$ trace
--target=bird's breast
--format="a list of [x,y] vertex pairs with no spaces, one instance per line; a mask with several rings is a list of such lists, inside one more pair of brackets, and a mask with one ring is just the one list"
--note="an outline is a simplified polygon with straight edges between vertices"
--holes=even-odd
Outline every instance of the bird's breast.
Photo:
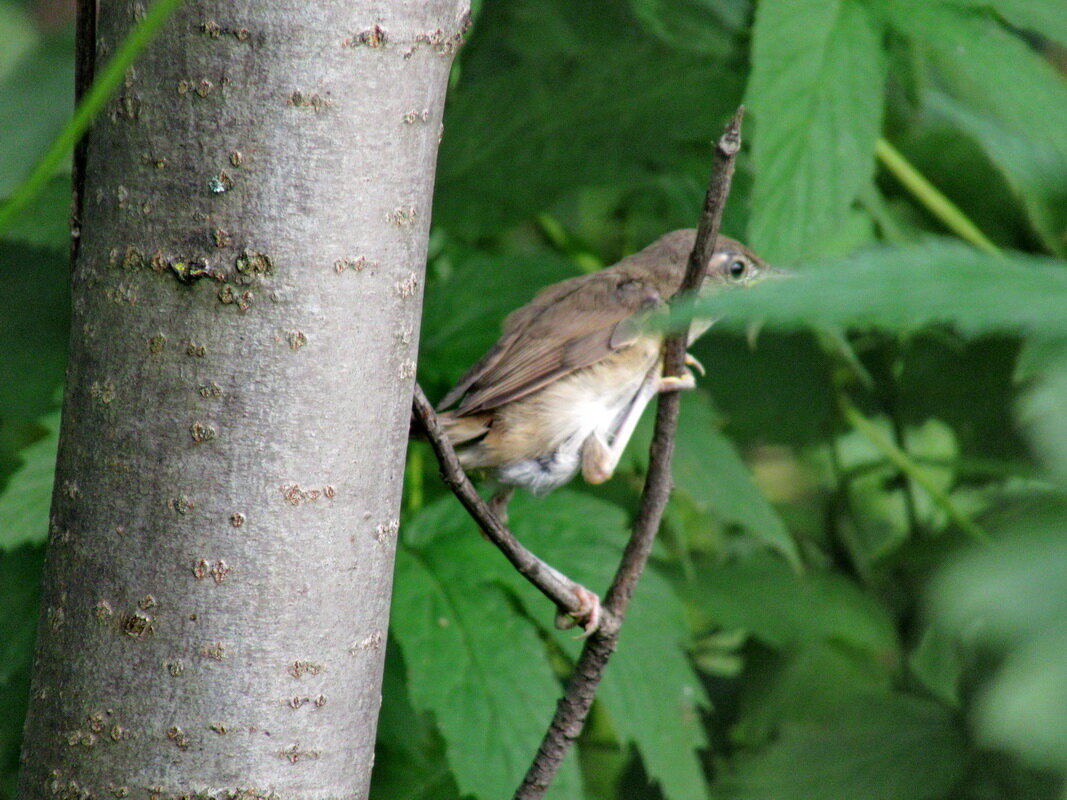
[[472,454],[471,466],[499,467],[504,481],[546,491],[569,480],[578,469],[582,444],[594,432],[607,441],[613,426],[632,401],[649,370],[656,365],[660,357],[660,339],[649,337],[620,350],[595,364],[576,371],[521,399],[496,409],[491,431],[479,445],[477,455]]

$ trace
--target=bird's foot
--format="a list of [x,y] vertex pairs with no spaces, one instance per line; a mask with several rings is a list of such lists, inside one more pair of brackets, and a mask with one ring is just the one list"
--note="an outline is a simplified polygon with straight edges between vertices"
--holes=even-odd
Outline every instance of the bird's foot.
[[578,610],[573,612],[558,609],[555,618],[556,629],[565,630],[578,626],[582,627],[584,632],[577,638],[586,638],[591,635],[599,628],[601,619],[601,604],[598,595],[581,586],[576,586],[575,591],[579,605]]
[[696,389],[696,381],[692,373],[686,370],[685,374],[678,376],[668,376],[659,378],[658,392],[664,392],[680,391]]
[[[659,377],[658,392],[684,391],[696,388],[696,379],[690,370],[686,369],[683,375],[677,376]],[[702,363],[687,351],[684,362],[687,367],[692,367],[702,376],[706,375],[706,371]]]

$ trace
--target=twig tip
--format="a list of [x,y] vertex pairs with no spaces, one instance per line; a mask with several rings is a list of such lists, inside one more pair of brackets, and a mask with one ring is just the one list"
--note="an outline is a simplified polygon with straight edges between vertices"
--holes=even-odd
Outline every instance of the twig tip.
[[741,145],[741,129],[746,107],[742,104],[737,109],[727,125],[717,144],[719,150],[725,156],[734,156],[739,152]]

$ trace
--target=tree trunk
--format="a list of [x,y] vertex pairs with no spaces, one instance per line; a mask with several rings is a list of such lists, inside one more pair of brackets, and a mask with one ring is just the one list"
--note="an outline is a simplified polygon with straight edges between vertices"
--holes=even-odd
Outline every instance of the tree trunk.
[[[81,235],[73,272],[74,325],[20,798],[357,798],[366,796],[373,754],[436,153],[449,67],[466,19],[464,0],[407,0],[384,5],[366,0],[247,0],[189,0],[154,41],[89,135],[78,211]],[[139,0],[101,2],[94,35],[96,62],[106,59],[144,11]]]

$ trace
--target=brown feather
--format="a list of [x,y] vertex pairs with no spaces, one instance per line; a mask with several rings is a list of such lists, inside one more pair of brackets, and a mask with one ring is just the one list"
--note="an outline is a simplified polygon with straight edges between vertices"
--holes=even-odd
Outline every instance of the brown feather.
[[484,436],[490,431],[492,420],[492,414],[487,414],[464,416],[458,416],[453,412],[444,412],[439,415],[439,420],[444,427],[450,441],[456,446],[476,440]]
[[638,332],[632,317],[663,302],[679,285],[695,233],[691,230],[670,233],[645,249],[597,273],[571,278],[542,290],[529,304],[513,312],[505,321],[503,336],[489,352],[473,366],[444,398],[439,407],[446,408],[460,400],[456,415],[474,414],[513,402],[576,370],[596,363],[615,351],[632,343]]
[[[579,369],[590,366],[634,343],[640,331],[640,314],[665,302],[679,287],[696,234],[694,228],[670,232],[642,250],[601,271],[568,279],[543,289],[528,304],[511,313],[504,322],[502,336],[490,350],[470,368],[437,407],[443,410],[458,402],[455,416],[478,414],[514,402]],[[759,262],[757,255],[739,242],[720,235],[716,250],[739,250]]]
[[[465,468],[494,470],[497,480],[542,494],[564,484],[580,469],[589,481],[598,482],[610,477],[646,405],[663,386],[659,365],[664,337],[646,324],[646,313],[665,302],[680,284],[695,237],[694,230],[678,230],[663,237],[645,249],[597,273],[576,277],[543,289],[531,302],[507,316],[501,337],[444,398],[439,408],[459,407],[440,416]],[[739,243],[720,236],[716,250],[706,266],[705,282],[720,287],[759,275],[760,259]],[[690,336],[698,336],[711,320],[690,326]],[[749,265],[737,272],[737,256],[748,256]]]

